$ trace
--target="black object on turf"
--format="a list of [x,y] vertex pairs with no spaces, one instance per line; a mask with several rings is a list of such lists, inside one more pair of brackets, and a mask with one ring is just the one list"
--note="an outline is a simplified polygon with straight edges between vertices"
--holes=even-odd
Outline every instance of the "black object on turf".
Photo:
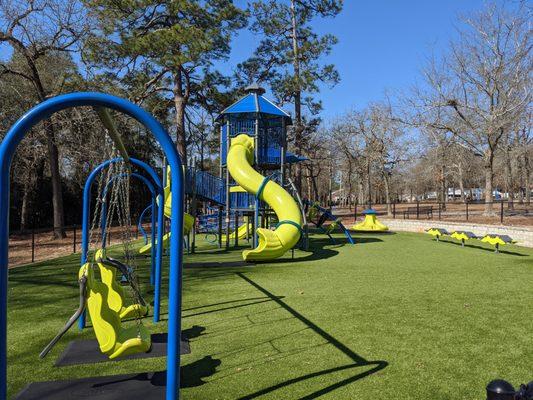
[[[56,362],[54,366],[64,366],[82,364],[89,364],[107,362],[119,361],[127,359],[139,359],[159,357],[165,357],[167,354],[167,333],[151,334],[151,340],[152,346],[150,351],[146,353],[139,353],[130,355],[113,360],[109,360],[108,356],[102,353],[99,348],[97,340],[77,340],[70,342]],[[191,351],[188,341],[181,339],[180,350],[181,354],[189,354]]]

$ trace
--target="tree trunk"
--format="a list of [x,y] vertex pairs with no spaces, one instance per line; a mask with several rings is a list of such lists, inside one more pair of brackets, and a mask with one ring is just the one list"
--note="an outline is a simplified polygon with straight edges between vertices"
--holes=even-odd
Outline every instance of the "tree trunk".
[[530,205],[531,201],[531,175],[529,159],[527,152],[526,150],[523,157],[523,172],[524,176],[525,196],[525,201],[528,206]]
[[505,180],[506,188],[508,195],[508,209],[514,209],[514,203],[513,205],[514,197],[514,188],[513,179],[510,150],[508,147],[505,151]]
[[464,180],[463,167],[461,163],[459,163],[458,166],[458,177],[460,192],[460,198],[463,203],[467,200],[466,199],[464,187]]
[[493,198],[492,194],[493,190],[493,180],[494,176],[493,169],[494,156],[493,152],[490,148],[485,155],[485,163],[484,167],[485,171],[485,206],[484,215],[489,216],[493,215]]
[[[295,140],[295,145],[298,155],[303,155],[303,128],[302,123],[301,100],[300,77],[300,63],[299,54],[298,35],[297,37],[298,30],[296,12],[295,0],[291,0],[290,4],[292,36],[294,81],[295,85],[294,98],[295,122],[294,128]],[[295,185],[300,195],[302,190],[302,179],[303,167],[300,163],[296,163],[296,170]]]
[[366,169],[366,189],[365,187],[366,195],[366,202],[368,207],[370,207],[372,203],[371,182],[371,177],[370,160],[371,159],[367,158]]
[[28,229],[29,215],[30,206],[29,208],[31,190],[32,188],[30,183],[30,179],[28,176],[23,186],[23,192],[21,208],[20,221],[20,231],[24,231]]
[[385,196],[385,200],[387,212],[388,216],[392,214],[391,200],[390,195],[390,187],[389,176],[387,172],[383,170],[383,179]]
[[51,176],[52,190],[53,218],[54,230],[53,237],[58,239],[67,237],[64,230],[64,211],[62,193],[62,185],[59,164],[59,153],[55,138],[55,131],[53,123],[51,119],[44,120],[44,122],[50,171]]
[[353,190],[352,177],[353,172],[352,163],[348,161],[348,195],[347,193],[348,199],[348,203],[349,209],[351,212],[353,204],[352,203],[352,194]]
[[316,182],[316,178],[312,173],[313,171],[311,170],[311,181],[313,194],[313,198],[318,198],[319,196],[318,188]]
[[441,201],[443,204],[443,209],[446,209],[447,196],[447,192],[446,171],[446,167],[444,163],[441,164],[440,173],[440,178],[441,188],[440,186],[441,194]]
[[187,160],[187,153],[185,129],[185,109],[187,102],[187,100],[183,94],[183,80],[181,71],[178,71],[174,76],[174,87],[173,91],[174,97],[174,102],[176,117],[176,134],[177,136],[176,141],[177,149],[180,155],[182,163],[186,166]]
[[357,204],[360,205],[364,205],[364,193],[363,184],[361,180],[361,176],[360,175],[358,176],[357,191],[358,191],[357,196]]

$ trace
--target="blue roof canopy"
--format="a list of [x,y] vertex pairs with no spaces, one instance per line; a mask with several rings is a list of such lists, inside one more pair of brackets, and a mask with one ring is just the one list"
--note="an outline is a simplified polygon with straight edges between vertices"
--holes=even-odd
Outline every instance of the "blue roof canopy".
[[265,90],[255,84],[246,88],[248,94],[221,112],[217,118],[217,120],[221,119],[225,115],[230,114],[259,113],[282,117],[285,118],[288,124],[292,124],[291,116],[262,95]]

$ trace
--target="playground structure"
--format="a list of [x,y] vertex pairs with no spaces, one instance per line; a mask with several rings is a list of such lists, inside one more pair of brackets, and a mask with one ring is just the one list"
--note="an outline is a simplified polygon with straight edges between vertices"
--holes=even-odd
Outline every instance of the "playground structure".
[[241,134],[232,139],[230,150],[227,157],[227,167],[229,173],[244,190],[255,195],[257,202],[262,201],[272,208],[276,215],[278,222],[274,231],[264,228],[257,228],[256,232],[255,249],[243,251],[243,260],[250,261],[270,260],[281,256],[299,241],[302,230],[302,219],[301,212],[295,200],[280,185],[261,175],[252,168],[254,157],[254,140],[246,134]]
[[[348,243],[355,244],[355,242],[347,228],[342,223],[341,219],[333,215],[331,211],[323,207],[317,202],[312,202],[306,199],[303,201],[305,213],[307,216],[308,221],[312,223],[325,234],[329,237],[333,244],[336,244],[335,240],[331,234],[338,228],[343,232],[347,239]],[[332,222],[325,228],[324,224],[328,220]]]
[[353,226],[352,230],[360,232],[385,232],[389,230],[389,228],[378,220],[376,211],[370,208],[363,211],[362,213],[365,217],[363,221]]
[[[292,124],[290,116],[263,96],[266,91],[254,83],[245,89],[248,94],[221,112],[217,119],[220,129],[220,161],[219,176],[223,181],[224,193],[219,197],[230,200],[224,202],[225,230],[225,240],[219,239],[219,243],[229,247],[231,241],[230,216],[235,211],[235,229],[239,226],[238,216],[243,215],[250,224],[252,232],[251,248],[256,250],[243,252],[243,258],[248,261],[257,260],[265,260],[280,257],[288,250],[298,243],[302,230],[302,210],[288,192],[291,186],[290,182],[286,177],[286,167],[303,159],[287,151],[287,126]],[[281,195],[290,209],[289,213],[285,213],[281,204],[275,201],[273,193]],[[266,232],[274,223],[279,224],[275,228],[275,232]],[[239,234],[233,236],[234,243],[238,244]]]
[[[247,261],[270,260],[281,256],[296,245],[302,236],[305,218],[301,201],[296,201],[286,189],[295,192],[293,182],[284,178],[286,165],[302,159],[286,151],[286,126],[291,123],[289,116],[262,96],[264,90],[256,86],[247,88],[249,94],[224,111],[219,118],[221,138],[220,177],[187,167],[183,174],[170,171],[182,171],[182,165],[171,140],[155,119],[141,109],[122,99],[97,93],[78,93],[56,97],[38,105],[18,121],[8,133],[0,149],[0,161],[6,172],[0,179],[3,188],[9,188],[9,165],[17,145],[32,126],[53,113],[70,107],[93,106],[114,145],[114,157],[96,167],[89,176],[84,189],[82,246],[79,276],[80,306],[59,333],[41,353],[43,358],[77,320],[81,330],[85,327],[85,310],[89,313],[100,351],[112,359],[127,355],[147,352],[151,347],[150,334],[140,321],[148,312],[148,306],[137,285],[134,256],[130,248],[131,231],[127,232],[123,243],[125,263],[106,255],[106,237],[115,213],[122,224],[131,229],[129,210],[129,181],[133,178],[145,184],[151,192],[151,202],[138,219],[141,229],[144,216],[150,211],[152,228],[149,241],[145,231],[145,244],[139,253],[150,253],[150,280],[154,288],[154,323],[160,320],[161,271],[164,248],[170,243],[169,307],[166,399],[179,398],[179,341],[181,302],[182,234],[195,234],[195,218],[183,211],[185,194],[218,208],[218,242],[228,247],[231,241],[252,237],[251,249],[243,251],[243,259]],[[123,112],[135,118],[152,132],[163,148],[169,166],[163,180],[146,164],[129,156],[110,114],[105,107]],[[7,293],[7,273],[8,223],[5,211],[0,217],[3,225],[0,260],[3,271],[0,283],[3,293]],[[6,356],[3,350],[0,366],[0,400],[6,397]],[[94,181],[99,177],[98,196],[91,225],[91,195]],[[123,281],[131,285],[134,303],[127,304],[126,293],[117,280],[122,273]],[[6,312],[0,319],[2,350],[6,349]],[[137,322],[133,328],[123,328],[121,320],[133,317]],[[8,208],[9,190],[3,190],[0,203]],[[164,217],[170,219],[170,232],[165,233]],[[100,249],[90,250],[91,243],[99,243]],[[0,306],[7,307],[7,299],[3,295]],[[95,241],[93,236],[98,228],[100,237]],[[268,229],[275,223],[275,230]]]
[[[185,215],[185,234],[191,233],[192,237],[191,253],[195,251],[195,234],[200,233],[212,234],[220,247],[240,244],[238,240],[251,237],[250,245],[255,251],[244,251],[243,258],[248,261],[268,260],[279,257],[296,245],[304,232],[303,206],[298,199],[291,181],[285,177],[288,165],[304,160],[287,151],[286,129],[291,123],[290,116],[263,96],[265,90],[256,85],[252,85],[245,89],[248,94],[223,111],[217,118],[220,134],[220,158],[219,177],[191,166],[185,169],[185,193],[188,198],[189,209],[191,213],[201,208],[211,212],[189,217]],[[171,203],[165,201],[165,216],[170,212]],[[282,195],[284,206],[275,200],[277,195]],[[150,247],[146,236],[146,246],[140,250],[147,252]],[[201,203],[203,207],[191,206],[192,202]],[[165,188],[165,200],[170,188],[168,184]],[[267,232],[271,227],[275,227],[275,233]],[[291,211],[285,210],[288,204]]]
[[427,233],[434,237],[438,242],[444,236],[448,236],[461,242],[461,246],[464,247],[465,246],[465,242],[471,239],[477,239],[482,242],[487,243],[493,246],[496,253],[498,253],[500,249],[500,246],[508,244],[515,244],[518,242],[508,235],[492,234],[487,234],[482,236],[478,236],[472,232],[466,231],[462,231],[458,230],[450,233],[446,229],[438,228],[431,228],[426,230]]
[[[0,399],[5,400],[7,396],[7,310],[9,221],[8,217],[10,188],[10,168],[13,157],[18,145],[32,127],[42,120],[59,111],[73,107],[86,106],[93,107],[106,127],[108,135],[122,156],[121,164],[128,167],[131,161],[119,135],[113,125],[112,120],[107,108],[122,112],[134,118],[148,130],[160,144],[170,167],[174,171],[181,171],[182,164],[175,147],[169,135],[152,116],[137,106],[125,100],[113,96],[97,93],[73,93],[52,98],[37,105],[20,118],[7,133],[0,147],[0,279]],[[182,265],[182,242],[180,238],[183,231],[183,174],[172,172],[173,186],[170,196],[174,206],[171,211],[170,232],[174,232],[170,239],[168,332],[166,386],[164,390],[166,399],[174,400],[179,398],[180,366],[180,353]],[[85,224],[82,234],[83,242],[80,275],[80,289],[87,288],[87,304],[92,318],[94,314],[93,324],[103,321],[104,326],[97,335],[101,348],[112,357],[131,352],[145,351],[150,347],[146,332],[139,324],[133,333],[122,329],[119,313],[109,307],[108,296],[108,285],[94,279],[92,262],[88,262],[88,224]],[[156,273],[156,289],[158,278],[160,283],[161,275]],[[125,167],[119,173],[124,174],[129,169]],[[88,210],[84,206],[84,220]],[[159,240],[159,250],[163,241]],[[82,313],[77,313],[74,317],[79,317]],[[103,260],[93,260],[97,263]]]
[[[105,249],[107,232],[109,227],[108,214],[108,198],[114,195],[108,196],[109,189],[115,189],[116,183],[120,184],[121,180],[131,177],[138,179],[148,187],[152,195],[151,206],[153,211],[151,220],[157,224],[152,226],[152,241],[163,244],[164,222],[164,208],[158,206],[163,199],[162,181],[154,169],[144,162],[130,157],[123,149],[123,157],[118,157],[105,161],[96,167],[89,175],[84,186],[83,201],[81,264],[88,263],[89,249],[91,233],[97,226],[91,226],[91,194],[94,182],[98,177],[100,181],[98,186],[102,193],[98,193],[97,205],[101,202],[100,219],[101,241],[103,250]],[[161,275],[163,245],[150,248],[151,265],[150,276],[150,283],[155,287],[154,294],[154,322],[158,322],[160,313]],[[113,124],[107,121],[106,126],[113,132],[115,137],[120,137]],[[85,328],[85,314],[82,314],[78,324],[80,329]],[[149,178],[132,171],[133,167],[147,174]],[[121,168],[124,162],[128,162],[128,168],[116,172],[117,168]],[[101,184],[102,180],[106,180],[105,185]]]
[[[148,380],[139,384],[157,386],[159,393],[165,392],[165,398],[179,399],[179,340],[181,325],[181,279],[183,234],[187,232],[184,220],[187,214],[183,210],[183,176],[190,176],[190,171],[185,174],[176,173],[164,188],[159,178],[151,168],[140,168],[147,172],[148,178],[132,170],[132,166],[142,166],[142,162],[129,157],[125,149],[120,149],[121,157],[113,158],[101,164],[90,176],[102,176],[105,169],[117,165],[117,169],[109,171],[98,193],[100,212],[90,225],[85,211],[90,209],[90,202],[84,202],[84,223],[81,267],[79,271],[80,308],[69,321],[70,327],[76,320],[83,321],[84,306],[88,310],[101,352],[111,359],[148,352],[153,344],[150,333],[141,322],[130,328],[123,327],[123,319],[134,318],[138,321],[148,313],[148,304],[135,286],[134,267],[106,255],[106,235],[114,207],[120,204],[127,206],[127,202],[117,203],[118,196],[123,196],[131,178],[144,182],[151,192],[152,232],[151,242],[156,245],[149,248],[152,261],[151,274],[155,288],[154,299],[154,321],[159,321],[158,300],[161,283],[161,259],[165,242],[163,216],[170,218],[170,232],[166,235],[170,247],[170,277],[168,343],[166,385],[153,384]],[[255,247],[242,253],[245,261],[261,261],[280,257],[297,244],[305,231],[307,216],[333,240],[331,233],[338,228],[344,232],[349,241],[354,243],[350,233],[330,211],[314,203],[293,198],[287,189],[291,185],[277,184],[284,181],[281,173],[257,173],[256,146],[257,140],[246,134],[238,134],[228,140],[229,149],[225,166],[228,176],[235,181],[223,187],[229,201],[224,212],[221,205],[215,221],[226,220],[226,239],[219,235],[218,240],[229,246],[231,241],[243,239],[256,228]],[[35,107],[16,124],[0,147],[1,183],[9,182],[9,165],[17,144],[32,125],[56,110],[78,105],[107,106],[132,115],[152,131],[167,152],[171,171],[181,171],[179,156],[169,148],[170,139],[152,117],[127,101],[100,94],[83,93],[54,98]],[[7,281],[7,212],[1,211],[0,220],[3,225],[0,261],[2,265],[1,287],[2,291],[1,342],[0,400],[6,399],[6,341]],[[128,305],[124,291],[117,281],[119,274],[125,275],[133,290],[133,304]],[[510,237],[487,235],[480,239],[496,246],[514,242]],[[90,253],[91,233],[99,226],[101,248]],[[457,231],[451,235],[460,240],[478,238],[468,232]],[[241,196],[253,206],[241,211],[234,204],[241,204],[236,196]],[[0,206],[8,206],[9,194],[2,185]],[[111,134],[117,148],[122,148],[116,132]],[[120,386],[122,376],[107,377]],[[436,238],[448,233],[434,228]],[[65,385],[83,384],[84,380],[75,380]],[[333,222],[329,225],[323,225],[328,220]],[[239,225],[238,220],[242,217],[243,224]],[[191,221],[190,231],[195,232]],[[266,229],[275,225],[275,230]],[[125,258],[130,257],[125,250]]]
[[[256,85],[252,85],[245,89],[249,93],[218,115],[217,122],[220,128],[220,158],[219,177],[191,166],[185,169],[185,193],[188,199],[189,211],[196,215],[184,214],[184,233],[187,237],[187,245],[192,234],[192,246],[186,245],[187,249],[194,253],[197,232],[212,235],[220,247],[238,246],[239,240],[252,238],[250,245],[256,252],[245,251],[244,259],[248,261],[268,260],[279,257],[298,243],[301,236],[306,234],[301,200],[295,201],[293,196],[297,197],[293,183],[285,177],[287,166],[304,159],[287,151],[286,129],[291,123],[290,116],[263,96],[265,90]],[[150,240],[141,225],[146,213],[154,207],[149,205],[141,215],[138,224],[145,239],[145,245],[140,250],[141,254],[148,253],[154,238]],[[170,193],[170,178],[165,185],[165,217],[169,216],[171,208]],[[280,194],[284,200],[284,207],[276,199]],[[165,247],[169,236],[165,233],[162,246]],[[275,233],[266,233],[275,224]],[[210,212],[198,214],[199,208]],[[285,208],[289,204],[290,212]],[[204,207],[197,207],[200,202]]]

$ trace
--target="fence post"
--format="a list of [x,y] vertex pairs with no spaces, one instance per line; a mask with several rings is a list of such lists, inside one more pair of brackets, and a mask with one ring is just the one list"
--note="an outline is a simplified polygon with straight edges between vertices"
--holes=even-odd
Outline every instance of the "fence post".
[[504,217],[504,209],[503,198],[500,203],[500,223],[504,224],[503,223]]
[[238,213],[239,212],[235,211],[234,222],[234,227],[235,243],[235,247],[238,247],[239,243],[238,232],[238,227],[239,227],[238,223],[239,223]]
[[419,200],[417,200],[416,203],[416,218],[419,219]]
[[465,203],[466,207],[466,221],[470,220],[469,219],[469,204],[467,199]]
[[73,228],[73,253],[76,253],[76,248],[77,234],[76,225],[74,225]]
[[32,227],[31,238],[31,262],[33,263],[35,260],[35,229],[36,228]]
[[393,206],[393,219],[396,219],[396,204],[394,201]]
[[441,220],[441,202],[438,202],[438,219]]
[[357,220],[357,202],[354,207],[354,222],[358,221]]

